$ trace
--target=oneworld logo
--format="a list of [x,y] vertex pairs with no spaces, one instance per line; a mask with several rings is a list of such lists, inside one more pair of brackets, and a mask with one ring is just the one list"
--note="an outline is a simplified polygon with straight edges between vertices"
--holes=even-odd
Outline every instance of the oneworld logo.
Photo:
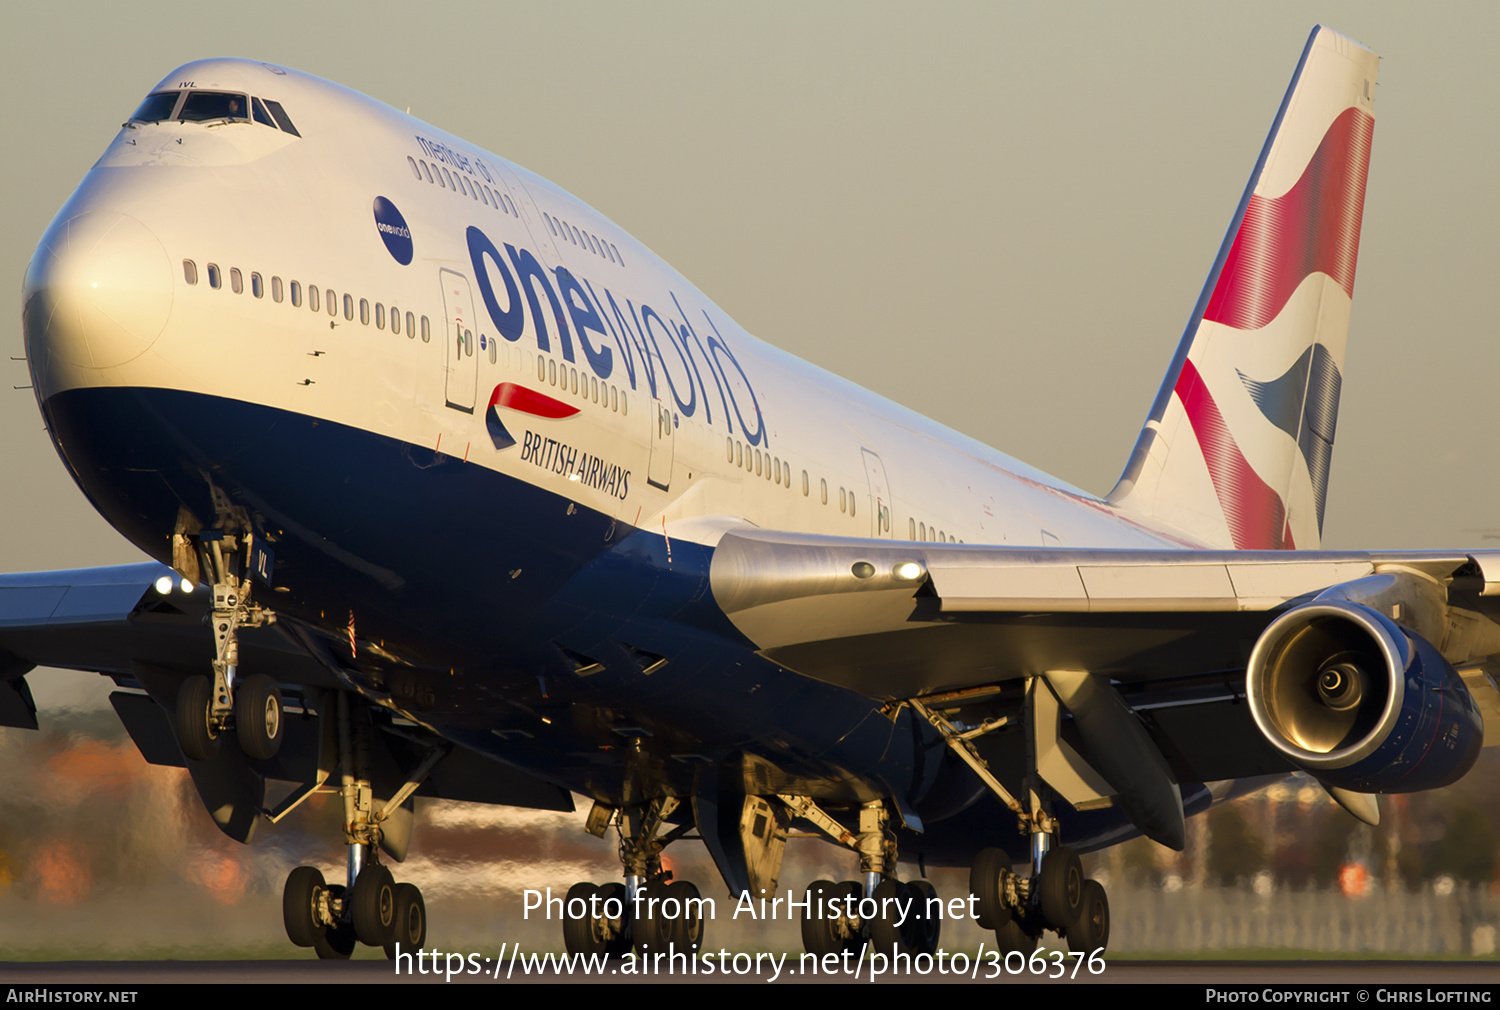
[[374,201],[373,210],[377,230],[388,251],[400,265],[409,265],[413,258],[413,245],[411,233],[404,218],[392,202],[382,196],[377,196]]

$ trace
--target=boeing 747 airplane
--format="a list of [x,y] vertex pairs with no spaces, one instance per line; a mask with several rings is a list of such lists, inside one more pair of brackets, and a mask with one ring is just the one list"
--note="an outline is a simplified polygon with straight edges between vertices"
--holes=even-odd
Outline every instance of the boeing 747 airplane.
[[[944,897],[901,865],[969,866],[973,909],[1003,950],[1031,950],[1045,929],[1090,952],[1108,944],[1109,902],[1077,855],[1142,834],[1181,849],[1185,818],[1271,778],[1304,771],[1357,818],[1378,819],[1377,794],[1438,788],[1467,772],[1499,707],[1500,551],[1335,552],[1319,551],[1373,129],[1376,56],[1336,31],[1314,30],[1119,483],[1102,498],[1072,487],[754,339],[674,269],[589,205],[513,163],[362,95],[274,64],[221,58],[184,65],[152,87],[41,238],[25,278],[24,340],[38,403],[63,465],[99,512],[154,563],[0,577],[0,725],[37,727],[26,676],[37,665],[98,672],[115,681],[114,708],[147,761],[186,768],[218,828],[240,842],[321,790],[341,796],[348,872],[335,882],[304,866],[286,879],[283,916],[290,941],[333,959],[364,945],[421,948],[427,919],[419,890],[398,882],[419,795],[560,811],[589,800],[586,831],[619,834],[619,882],[558,882],[570,951],[687,950],[704,938],[700,887],[662,871],[665,846],[701,838],[731,895],[806,894],[801,933],[809,952],[936,949]],[[781,882],[782,853],[793,826],[849,851],[849,881]]]

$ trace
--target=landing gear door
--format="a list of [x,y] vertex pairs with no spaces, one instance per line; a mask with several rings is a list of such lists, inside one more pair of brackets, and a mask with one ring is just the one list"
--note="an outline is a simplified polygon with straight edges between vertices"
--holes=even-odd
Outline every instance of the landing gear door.
[[862,454],[869,486],[872,536],[888,538],[892,537],[892,507],[890,491],[883,463],[877,453],[863,448]]
[[648,483],[663,490],[668,490],[674,461],[674,420],[672,410],[659,400],[653,400],[654,417],[653,421],[650,456],[647,475]]
[[440,275],[445,301],[445,394],[447,406],[470,413],[474,411],[476,397],[478,358],[475,349],[477,338],[472,296],[469,283],[465,275],[443,268]]

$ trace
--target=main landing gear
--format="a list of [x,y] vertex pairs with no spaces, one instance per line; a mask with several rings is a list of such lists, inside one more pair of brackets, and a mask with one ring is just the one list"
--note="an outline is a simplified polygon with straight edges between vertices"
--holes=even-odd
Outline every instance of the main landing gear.
[[587,831],[601,837],[613,823],[620,834],[619,854],[625,881],[599,885],[583,881],[570,887],[564,902],[564,942],[569,954],[623,956],[633,948],[644,958],[681,952],[692,958],[702,947],[704,935],[703,903],[699,889],[690,881],[676,880],[662,867],[661,852],[667,845],[686,834],[691,825],[685,823],[659,836],[657,832],[681,803],[675,797],[664,797],[651,802],[617,809],[596,802],[588,818]]
[[971,867],[970,890],[974,896],[981,927],[995,931],[997,946],[1002,952],[1017,951],[1026,955],[1034,951],[1041,933],[1049,929],[1065,937],[1070,949],[1092,952],[1107,947],[1110,925],[1108,902],[1104,889],[1096,880],[1085,878],[1077,853],[1068,847],[1045,849],[1038,869],[1028,878],[1021,878],[1010,869],[1010,858],[1003,850],[992,848],[981,850]]
[[[1058,753],[1058,708],[1050,689],[1034,677],[1027,688],[1026,727],[1028,732],[1026,790],[1030,802],[1025,807],[1000,784],[970,741],[1005,724],[1005,719],[984,722],[976,729],[961,731],[937,711],[914,699],[908,703],[938,730],[951,750],[967,763],[998,798],[1017,815],[1021,831],[1031,836],[1031,872],[1025,879],[1013,872],[1008,854],[997,848],[981,849],[971,866],[970,887],[981,926],[994,931],[1000,951],[1031,954],[1042,932],[1049,929],[1066,938],[1070,949],[1091,952],[1107,947],[1110,929],[1109,905],[1103,886],[1085,877],[1076,851],[1056,844],[1060,829],[1053,811],[1053,792],[1043,777],[1041,755],[1052,756]],[[1061,774],[1052,760],[1053,774]]]
[[935,955],[939,947],[941,919],[935,914],[937,891],[925,880],[902,882],[895,878],[896,846],[884,802],[877,801],[861,806],[858,833],[850,834],[807,798],[781,797],[798,817],[804,818],[835,841],[858,852],[862,881],[814,881],[807,889],[801,927],[804,949],[820,958],[829,954],[858,957],[867,941],[878,954]]
[[425,905],[419,888],[409,883],[397,883],[389,869],[378,861],[385,817],[403,804],[432,768],[441,752],[434,752],[382,809],[376,812],[369,774],[370,727],[365,719],[354,718],[348,693],[337,694],[338,761],[347,850],[345,884],[328,884],[318,869],[304,866],[291,871],[283,892],[283,919],[288,938],[297,946],[310,947],[323,959],[348,958],[357,942],[384,949],[388,958],[396,959],[398,952],[417,952],[425,945],[427,921]]

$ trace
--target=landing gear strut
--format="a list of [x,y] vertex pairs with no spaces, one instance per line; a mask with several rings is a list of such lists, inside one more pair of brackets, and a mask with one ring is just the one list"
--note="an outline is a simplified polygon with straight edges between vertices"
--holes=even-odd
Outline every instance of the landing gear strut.
[[1052,791],[1040,775],[1038,753],[1057,749],[1057,706],[1049,688],[1039,677],[1028,684],[1026,711],[1027,747],[1026,791],[1030,802],[1024,807],[996,778],[970,741],[1005,724],[1004,718],[985,722],[975,729],[961,731],[936,710],[915,699],[909,704],[936,728],[949,746],[1018,818],[1020,829],[1031,838],[1030,876],[1022,879],[1011,870],[1009,856],[998,848],[980,850],[971,866],[970,887],[981,926],[994,930],[1000,951],[1032,953],[1043,930],[1050,929],[1068,938],[1070,946],[1090,952],[1106,947],[1109,935],[1109,909],[1103,886],[1085,877],[1076,851],[1054,844],[1061,832],[1052,810]]
[[220,531],[205,531],[199,534],[200,569],[210,573],[213,608],[211,619],[216,651],[211,678],[199,674],[188,678],[180,685],[175,707],[176,737],[185,757],[197,761],[207,760],[217,752],[221,735],[233,729],[244,755],[254,760],[268,760],[277,754],[282,740],[282,698],[275,680],[262,673],[239,678],[238,631],[243,627],[255,627],[274,622],[274,613],[251,603],[251,578],[242,568],[248,570],[253,539],[247,535],[227,535]]
[[338,761],[346,840],[346,884],[329,886],[318,869],[298,866],[287,878],[283,896],[283,918],[288,937],[295,945],[313,948],[320,958],[348,958],[357,942],[384,949],[388,958],[396,959],[398,952],[416,952],[424,946],[427,920],[424,901],[416,885],[395,882],[389,869],[378,860],[384,814],[403,804],[434,765],[441,752],[434,752],[380,812],[376,812],[369,774],[369,727],[363,718],[354,718],[348,693],[337,694]]
[[589,815],[587,830],[601,838],[612,823],[618,828],[624,882],[599,886],[587,881],[572,885],[564,902],[564,939],[568,953],[619,957],[635,947],[642,957],[683,951],[691,956],[702,947],[704,932],[703,902],[699,890],[692,882],[673,880],[671,873],[662,869],[661,852],[667,845],[686,834],[692,823],[683,824],[659,836],[657,831],[681,803],[676,797],[663,797],[646,803],[618,809],[597,802]]
[[940,942],[940,918],[932,914],[938,894],[926,880],[902,882],[896,878],[897,853],[895,838],[889,827],[889,814],[883,801],[868,802],[860,808],[858,833],[849,832],[807,797],[781,796],[793,814],[810,822],[833,841],[857,852],[862,882],[852,881],[837,884],[824,880],[812,882],[806,894],[808,905],[801,922],[804,949],[818,957],[834,954],[856,956],[868,941],[878,954],[935,954]]

